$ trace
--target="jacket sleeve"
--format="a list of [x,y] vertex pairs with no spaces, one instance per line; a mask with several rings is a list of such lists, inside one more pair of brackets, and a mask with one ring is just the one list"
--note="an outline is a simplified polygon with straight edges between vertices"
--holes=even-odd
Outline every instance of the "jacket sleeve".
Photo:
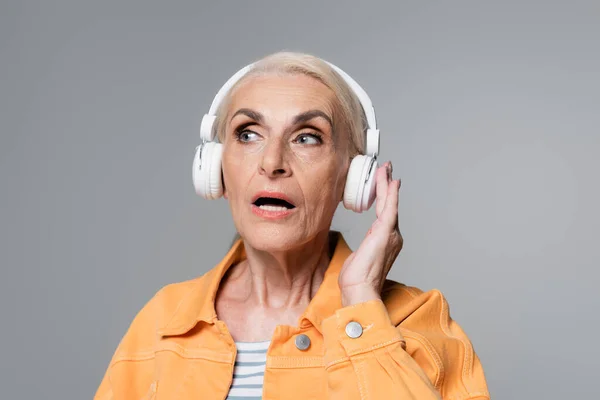
[[[323,321],[322,327],[325,343],[325,359],[330,400],[363,399],[397,399],[490,400],[482,368],[469,340],[459,326],[450,318],[446,301],[439,291],[432,291],[414,296],[407,304],[398,305],[393,319],[382,300],[374,300],[338,309],[335,314]],[[346,326],[352,321],[360,323],[362,334],[354,339],[346,331]],[[356,332],[350,334],[356,337]]]

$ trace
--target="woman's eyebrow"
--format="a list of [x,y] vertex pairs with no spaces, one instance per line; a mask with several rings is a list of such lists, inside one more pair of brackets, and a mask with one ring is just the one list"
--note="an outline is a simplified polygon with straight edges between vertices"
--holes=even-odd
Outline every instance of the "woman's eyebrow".
[[243,114],[241,115],[245,115],[259,123],[262,123],[264,119],[262,114],[258,112],[251,109],[246,108],[242,108],[238,110],[231,116],[230,122],[238,115]]
[[303,113],[297,115],[294,119],[294,124],[298,124],[307,122],[312,119],[315,118],[320,117],[324,119],[328,122],[332,129],[333,129],[333,124],[332,120],[327,114],[320,110],[310,110]]
[[[315,110],[310,110],[297,115],[295,117],[293,122],[295,125],[307,122],[315,118],[320,117],[326,120],[333,130],[333,123],[331,118],[327,114],[320,110],[314,109]],[[263,123],[264,119],[263,115],[259,112],[248,108],[241,108],[235,112],[232,116],[230,120],[231,121],[238,115],[245,115],[259,123]]]

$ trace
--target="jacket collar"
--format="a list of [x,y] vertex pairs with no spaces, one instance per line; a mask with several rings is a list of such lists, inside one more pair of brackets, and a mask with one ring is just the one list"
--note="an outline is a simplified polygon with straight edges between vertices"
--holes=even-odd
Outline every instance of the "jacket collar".
[[[215,308],[215,301],[221,280],[229,268],[246,258],[243,242],[240,238],[232,247],[223,259],[211,270],[193,282],[193,287],[184,297],[171,318],[167,318],[167,322],[158,331],[159,335],[164,336],[182,335],[188,332],[199,322],[214,323],[217,319]],[[321,332],[321,322],[341,307],[341,295],[338,284],[338,275],[345,260],[352,252],[339,231],[334,233],[337,237],[335,249],[329,265],[325,273],[324,279],[317,292],[300,318],[299,327],[305,327],[309,324],[314,325]]]

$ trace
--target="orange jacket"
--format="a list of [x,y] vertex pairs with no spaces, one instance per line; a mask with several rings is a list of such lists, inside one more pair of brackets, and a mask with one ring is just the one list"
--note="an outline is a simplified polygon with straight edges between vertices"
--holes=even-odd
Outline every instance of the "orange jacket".
[[[446,300],[438,290],[426,292],[391,281],[386,282],[381,301],[376,300],[342,308],[337,278],[340,268],[351,251],[342,237],[338,234],[338,242],[322,284],[296,326],[277,326],[268,349],[262,399],[329,399],[340,400],[363,399],[445,399],[450,400],[489,399],[484,372],[469,340],[459,325],[450,318]],[[246,257],[242,243],[238,241],[218,265],[201,277],[185,282],[168,285],[160,290],[137,315],[119,345],[97,391],[95,399],[225,399],[232,380],[236,351],[235,344],[224,323],[217,318],[214,301],[221,280],[228,268]],[[345,329],[350,321],[359,322],[363,329],[362,336],[350,338]],[[303,351],[295,346],[295,337],[300,334],[308,335],[311,347]]]

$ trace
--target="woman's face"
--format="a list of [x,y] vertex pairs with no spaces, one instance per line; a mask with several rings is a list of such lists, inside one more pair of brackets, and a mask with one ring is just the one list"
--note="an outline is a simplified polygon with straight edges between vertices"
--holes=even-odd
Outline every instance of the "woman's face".
[[347,133],[333,132],[333,123],[336,103],[334,93],[322,83],[308,76],[298,75],[272,75],[251,77],[242,83],[233,93],[225,121],[225,135],[222,165],[225,191],[238,232],[255,248],[268,251],[282,251],[294,248],[314,238],[318,233],[329,229],[335,211],[343,195],[345,180],[349,164],[349,138]]

